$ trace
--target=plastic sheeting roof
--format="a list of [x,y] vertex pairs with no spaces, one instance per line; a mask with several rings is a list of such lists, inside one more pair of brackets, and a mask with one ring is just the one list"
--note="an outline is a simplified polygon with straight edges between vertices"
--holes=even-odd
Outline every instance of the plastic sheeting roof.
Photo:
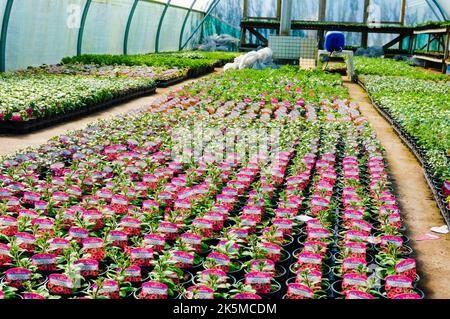
[[[190,8],[192,4],[195,1],[195,3],[193,7],[194,10],[202,11],[206,11],[213,0],[171,0],[171,5],[174,5],[187,8]],[[155,0],[155,1],[163,3],[167,3],[167,0]]]

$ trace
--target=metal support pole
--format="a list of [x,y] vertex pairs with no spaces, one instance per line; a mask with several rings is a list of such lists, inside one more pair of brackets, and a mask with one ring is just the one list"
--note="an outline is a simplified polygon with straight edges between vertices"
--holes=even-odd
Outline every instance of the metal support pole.
[[290,35],[292,20],[292,0],[283,0],[282,2],[281,11],[280,32],[279,32],[281,36],[288,36]]
[[84,8],[80,24],[80,27],[78,35],[77,46],[77,54],[79,57],[82,53],[82,46],[84,31],[86,21],[89,10],[92,0],[87,0]]
[[[319,16],[318,18],[320,22],[324,22],[326,20],[326,16],[327,0],[320,0],[319,5]],[[319,30],[318,32],[319,44],[319,48],[323,48],[324,44],[324,39],[325,31],[323,30]]]
[[[363,14],[364,14],[363,18],[363,22],[366,26],[368,22],[369,12],[368,12],[370,5],[371,0],[365,0],[364,3],[364,10]],[[361,46],[365,48],[366,47],[368,46],[368,34],[367,32],[363,32],[361,38]]]
[[179,49],[181,52],[182,48],[182,44],[185,28],[189,17],[195,4],[196,4],[197,0],[193,0],[193,1],[184,19],[181,30],[179,42]]
[[282,0],[277,0],[277,20],[280,21],[281,17],[281,12]]
[[132,8],[131,8],[127,23],[124,38],[124,45],[123,47],[124,55],[127,55],[128,53],[128,46],[129,34],[131,27],[132,22],[136,8],[138,4],[139,0],[134,0],[134,2]]
[[171,2],[171,0],[167,0],[167,2],[161,15],[160,20],[158,26],[155,43],[155,52],[158,53],[159,51],[159,46],[161,30],[165,16],[167,12]]
[[[245,27],[241,27],[241,47],[245,46],[247,41],[247,30]],[[243,20],[246,20],[248,16],[248,0],[243,0]]]
[[6,69],[6,45],[8,29],[9,21],[14,0],[9,0],[6,4],[4,15],[3,14],[2,27],[0,37],[0,72],[4,72]]

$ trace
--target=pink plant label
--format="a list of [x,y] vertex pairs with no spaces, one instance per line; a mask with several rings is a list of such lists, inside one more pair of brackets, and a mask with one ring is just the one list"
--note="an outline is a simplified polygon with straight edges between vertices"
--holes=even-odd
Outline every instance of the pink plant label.
[[245,283],[248,284],[270,284],[271,278],[272,277],[268,274],[263,272],[250,272],[245,275]]
[[233,228],[235,229],[231,229],[229,232],[234,235],[238,238],[240,238],[245,239],[248,235],[248,231],[247,229],[239,228]]
[[53,285],[62,287],[72,289],[74,288],[74,284],[72,280],[68,277],[64,275],[56,274],[53,274],[49,275],[49,283]]
[[365,244],[353,243],[347,243],[345,244],[344,245],[344,249],[348,249],[350,252],[351,253],[365,254],[366,252],[366,246]]
[[55,264],[56,262],[56,258],[54,255],[50,254],[37,254],[33,256],[32,255],[32,260],[35,265],[46,265]]
[[74,238],[87,238],[89,236],[89,232],[83,229],[79,228],[71,228],[69,231],[69,235],[73,237]]
[[328,230],[323,228],[314,228],[308,230],[308,238],[319,239],[325,239],[331,236]]
[[292,220],[284,219],[278,218],[280,219],[277,219],[273,220],[273,225],[274,225],[279,228],[284,230],[288,230],[292,229],[293,225],[293,221]]
[[366,262],[365,259],[359,258],[348,258],[343,260],[343,271],[356,269],[361,266],[365,267],[366,266]]
[[42,229],[48,230],[53,228],[53,221],[46,219],[36,219],[31,223],[34,225],[38,225],[39,228]]
[[111,231],[109,235],[108,236],[108,240],[111,241],[127,241],[127,233],[120,231]]
[[174,261],[184,264],[189,265],[193,265],[194,263],[194,255],[189,253],[180,251],[175,251],[172,256]]
[[98,291],[101,293],[113,293],[119,291],[119,287],[117,282],[113,280],[105,280],[102,285],[101,289]]
[[180,235],[182,241],[188,244],[195,245],[200,245],[202,241],[202,237],[195,234],[189,233],[185,233]]
[[405,276],[389,276],[385,278],[386,282],[386,288],[412,288],[412,280],[409,278]]
[[310,299],[314,297],[314,292],[312,289],[305,285],[297,283],[290,283],[292,284],[288,284],[288,294],[291,295],[298,296],[306,298],[310,298]]
[[131,257],[134,259],[152,259],[153,257],[153,250],[148,248],[135,248],[131,250]]
[[348,286],[360,286],[358,287],[364,286],[364,288],[367,284],[367,276],[359,274],[345,274],[343,277],[343,285]]
[[362,231],[350,230],[352,231],[347,231],[345,237],[347,241],[357,240],[360,241],[367,241],[369,236],[370,235],[366,232]]
[[388,221],[392,223],[400,222],[401,221],[401,217],[399,213],[393,213],[388,216]]
[[214,299],[214,292],[211,288],[203,286],[192,286],[187,289],[188,296],[189,296],[193,299]]
[[229,266],[230,264],[230,258],[226,255],[220,253],[214,252],[213,252],[208,255],[208,258],[214,260],[218,265],[223,266]]
[[176,225],[172,223],[166,222],[161,222],[158,229],[160,232],[167,233],[177,233],[178,229]]
[[396,272],[398,273],[402,273],[416,268],[416,260],[414,259],[405,259],[407,260],[400,261],[395,267]]
[[144,236],[144,242],[145,244],[150,245],[163,246],[165,243],[165,238],[162,236],[155,234],[149,234]]
[[352,219],[357,220],[361,220],[363,217],[363,213],[359,211],[353,210],[346,210],[344,213],[344,219],[348,219],[350,220]]
[[381,243],[382,245],[386,245],[391,244],[397,247],[401,247],[403,244],[403,240],[401,237],[395,236],[387,235],[381,237]]
[[84,249],[95,249],[102,248],[103,246],[103,240],[99,238],[87,238],[83,240],[82,244]]
[[146,209],[159,209],[159,205],[158,202],[151,200],[145,200],[143,203],[143,208]]
[[318,252],[325,252],[327,248],[327,245],[321,242],[317,241],[307,241],[306,243],[305,241],[304,248],[305,252],[315,253]]
[[394,299],[409,300],[421,299],[423,298],[419,295],[414,293],[409,293],[407,294],[400,294],[395,296]]
[[201,219],[196,219],[191,223],[195,226],[201,229],[212,229],[214,225],[212,224],[214,223],[207,219],[199,218]]
[[372,225],[370,223],[363,220],[353,220],[352,222],[352,226],[366,232],[370,232],[372,228]]
[[235,202],[235,197],[233,196],[222,194],[221,194],[216,197],[218,202],[222,203],[231,204]]
[[140,228],[141,222],[139,220],[132,218],[123,218],[120,224],[122,227],[135,228]]
[[36,240],[35,236],[31,234],[25,233],[17,233],[16,236],[16,242],[19,244],[34,244]]
[[305,264],[313,264],[318,265],[322,264],[322,256],[318,254],[306,252],[302,252],[298,257],[298,263]]
[[17,219],[12,217],[5,216],[1,216],[3,217],[0,217],[0,226],[17,226]]
[[213,221],[223,221],[224,219],[224,214],[219,212],[208,212],[205,216],[206,219]]
[[144,294],[153,295],[167,295],[168,293],[168,289],[167,285],[157,282],[147,282],[143,284],[142,285],[142,291]]
[[182,209],[189,209],[191,208],[191,204],[189,199],[177,199],[174,204],[175,208]]
[[7,256],[9,256],[10,252],[10,247],[5,244],[0,243],[0,255]]
[[116,205],[128,205],[128,199],[124,196],[113,196],[111,200],[111,204]]
[[21,268],[13,268],[8,270],[4,273],[6,274],[6,279],[9,281],[22,281],[31,280],[31,276],[32,272],[27,269]]
[[83,259],[85,260],[80,260],[74,263],[77,265],[81,271],[98,271],[99,265],[97,261],[92,259]]
[[64,249],[69,247],[70,243],[67,239],[59,238],[55,238],[50,241],[50,248],[53,249]]
[[141,276],[141,271],[140,267],[136,266],[132,266],[127,268],[126,268],[124,272],[126,277],[137,277]]
[[245,206],[243,209],[244,214],[251,215],[260,215],[262,214],[262,210],[261,207],[255,206]]

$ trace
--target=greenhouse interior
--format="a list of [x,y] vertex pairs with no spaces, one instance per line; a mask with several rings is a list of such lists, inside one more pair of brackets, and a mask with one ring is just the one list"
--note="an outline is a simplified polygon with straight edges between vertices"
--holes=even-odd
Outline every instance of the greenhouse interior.
[[177,299],[254,300],[311,299],[450,299],[450,0],[0,0],[0,299]]

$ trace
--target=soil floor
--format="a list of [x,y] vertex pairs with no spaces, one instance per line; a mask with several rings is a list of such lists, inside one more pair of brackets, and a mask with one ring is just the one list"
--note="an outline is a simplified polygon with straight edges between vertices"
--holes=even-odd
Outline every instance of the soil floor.
[[[372,105],[366,93],[359,85],[346,81],[345,85],[349,89],[351,98],[360,105],[361,113],[367,117],[375,130],[386,152],[387,159],[394,182],[400,205],[408,230],[407,234],[411,240],[408,244],[414,249],[415,255],[418,260],[418,272],[421,277],[420,288],[425,291],[427,298],[438,299],[450,299],[450,234],[444,235],[432,233],[429,228],[445,225],[445,222],[436,203],[425,179],[421,165],[407,147],[403,143],[390,125],[377,111]],[[437,240],[419,241],[415,239],[428,233],[437,235],[441,238]]]

